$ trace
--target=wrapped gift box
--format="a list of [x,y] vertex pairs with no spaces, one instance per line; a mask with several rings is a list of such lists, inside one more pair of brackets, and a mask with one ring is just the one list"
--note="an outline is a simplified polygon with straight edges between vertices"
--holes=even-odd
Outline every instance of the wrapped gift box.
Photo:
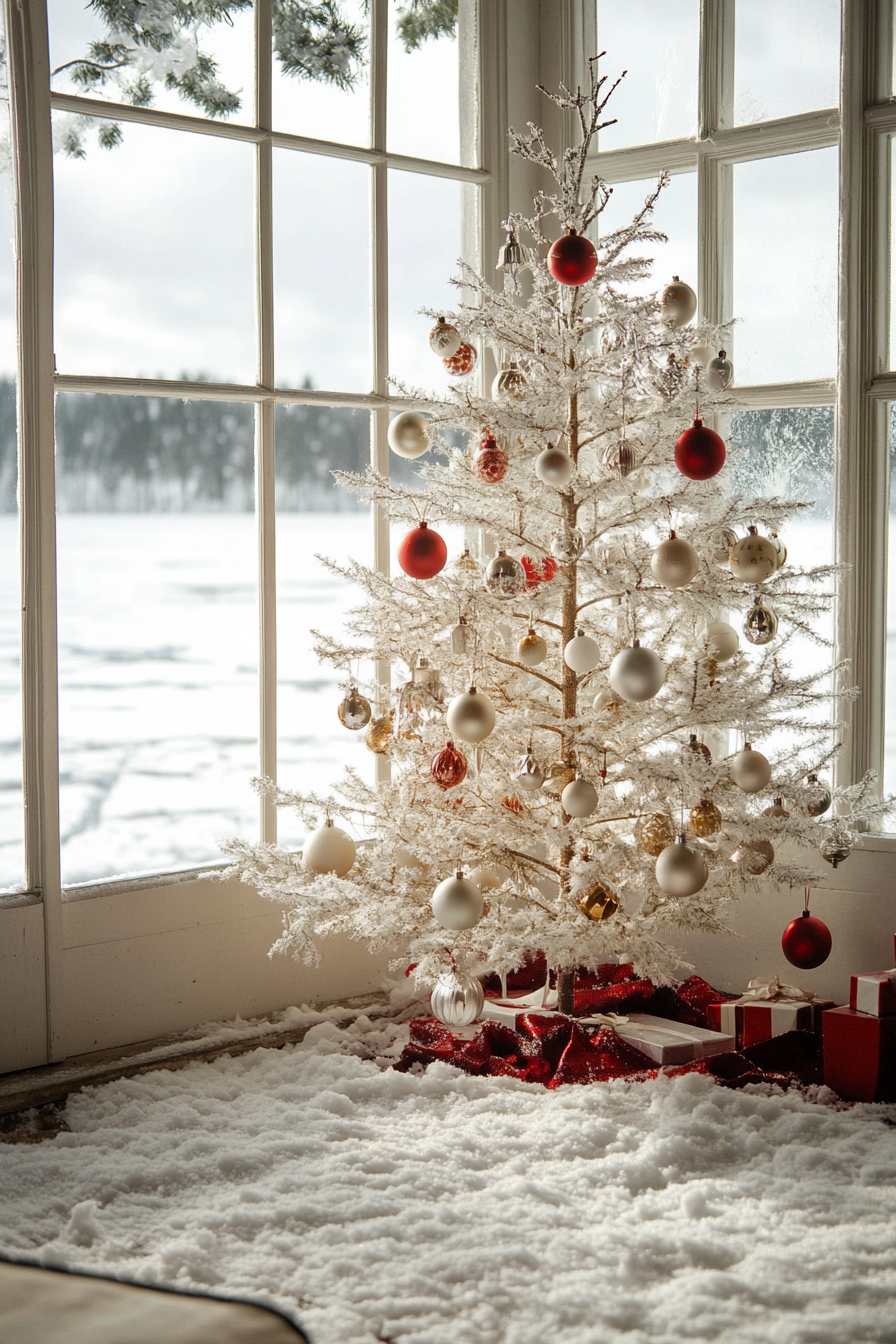
[[809,1003],[790,1000],[778,1002],[760,1001],[745,1003],[708,1004],[706,1008],[707,1022],[711,1029],[734,1036],[738,1049],[758,1044],[779,1035],[798,1030],[821,1032],[823,1011],[834,1007],[833,1001],[819,1000]]
[[878,1017],[861,1012],[851,1007],[839,1007],[823,1012],[824,1082],[840,1096],[849,1101],[896,1101],[896,1016]]
[[866,973],[850,976],[850,1007],[859,1011],[879,1017],[896,1015],[896,968],[887,972],[873,973]]
[[[614,1023],[613,1028],[620,1037],[660,1065],[682,1064],[698,1058],[734,1050],[734,1036],[645,1014],[633,1013],[627,1015],[627,1020]],[[522,1001],[534,996],[523,996],[515,1000],[486,1000],[482,1016],[488,1020],[496,1021],[515,1029],[518,1014],[554,1013],[555,1009],[535,1006]],[[583,1027],[609,1025],[606,1018],[584,1016],[576,1019]]]

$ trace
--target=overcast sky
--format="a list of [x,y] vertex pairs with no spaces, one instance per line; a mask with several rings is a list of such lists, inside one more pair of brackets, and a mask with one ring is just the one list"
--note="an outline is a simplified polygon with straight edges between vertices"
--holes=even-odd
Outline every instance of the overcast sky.
[[[253,147],[244,144],[125,124],[123,145],[108,152],[89,142],[86,160],[56,159],[56,354],[60,371],[177,377],[184,372],[243,382],[255,381]],[[834,371],[837,151],[825,150],[736,168],[735,297],[738,378],[751,382],[831,376]],[[363,392],[369,385],[368,205],[370,172],[362,165],[277,150],[274,157],[277,382],[294,386],[310,375],[316,386]],[[603,147],[694,133],[696,116],[697,0],[600,0],[600,42],[610,67],[630,71],[613,104],[621,123],[604,134]],[[837,103],[838,0],[738,0],[736,103],[742,121],[782,115]],[[448,279],[459,251],[459,186],[443,180],[396,173],[390,188],[390,370],[412,382],[432,382],[436,369],[426,345],[427,322],[414,310],[449,301]],[[437,159],[458,159],[457,99],[436,95],[457,85],[456,44],[443,40],[409,56],[393,42],[390,52],[389,147]],[[275,126],[299,133],[364,144],[367,137],[367,84],[348,94],[278,74],[274,83]],[[657,257],[658,282],[675,273],[696,280],[696,181],[692,174],[676,177],[656,213],[671,242]],[[252,117],[252,21],[248,13],[215,28],[204,44],[219,60],[223,80],[243,93],[242,120]],[[57,66],[81,54],[101,27],[81,0],[50,0],[51,64]],[[14,370],[11,249],[7,243],[0,264],[0,372]],[[652,184],[645,182],[617,187],[604,230],[630,216]],[[174,93],[159,91],[156,106],[192,112]],[[3,237],[12,237],[8,192],[3,197]]]

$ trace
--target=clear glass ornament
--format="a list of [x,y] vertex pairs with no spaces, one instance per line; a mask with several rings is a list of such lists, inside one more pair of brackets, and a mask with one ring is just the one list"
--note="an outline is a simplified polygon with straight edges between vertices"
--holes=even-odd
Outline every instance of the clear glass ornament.
[[629,475],[638,464],[638,456],[630,443],[624,440],[607,446],[601,455],[602,465],[617,477],[623,478]]
[[493,381],[492,388],[492,396],[494,400],[518,401],[524,393],[527,380],[515,361],[511,361],[506,367],[502,367]]
[[369,701],[359,693],[356,687],[352,687],[338,707],[338,716],[344,727],[352,731],[358,731],[367,726],[371,719],[372,713]]
[[853,846],[851,840],[843,834],[832,834],[824,841],[820,847],[821,856],[835,868],[851,855]]
[[817,774],[811,772],[807,777],[802,793],[802,803],[809,816],[818,817],[828,811],[832,803],[832,792],[826,783],[818,778]]
[[552,535],[549,543],[551,554],[561,564],[572,564],[580,558],[584,550],[584,539],[581,532],[578,528],[570,528],[568,524],[564,523],[559,530]]
[[507,554],[504,550],[499,550],[498,554],[489,562],[484,575],[484,583],[488,592],[500,599],[511,599],[516,597],[526,589],[526,574],[520,562]]
[[729,565],[731,549],[736,545],[739,539],[736,532],[732,529],[727,527],[714,530],[710,535],[708,545],[709,553],[713,563],[722,569],[728,569]]

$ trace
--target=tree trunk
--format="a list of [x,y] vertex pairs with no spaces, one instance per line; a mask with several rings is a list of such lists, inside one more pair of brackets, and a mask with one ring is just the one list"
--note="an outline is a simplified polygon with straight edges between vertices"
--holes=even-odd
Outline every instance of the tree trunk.
[[574,1012],[574,994],[575,970],[559,970],[557,977],[557,985],[558,995],[557,1012],[571,1016]]

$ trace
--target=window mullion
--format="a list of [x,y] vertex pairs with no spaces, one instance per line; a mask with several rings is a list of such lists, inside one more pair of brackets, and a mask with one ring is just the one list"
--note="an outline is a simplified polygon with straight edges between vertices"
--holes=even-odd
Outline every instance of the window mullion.
[[47,1013],[47,1049],[50,1062],[65,1057],[65,1019],[59,805],[53,348],[53,178],[47,18],[45,0],[6,1],[6,18],[15,188],[18,349],[18,437],[22,596],[23,779],[25,803],[26,886],[42,893]]
[[[267,399],[256,406],[256,498],[259,556],[258,587],[259,621],[259,760],[261,776],[277,779],[277,700],[275,478],[275,404]],[[256,285],[258,357],[258,383],[267,390],[274,388],[273,204],[271,119],[272,115],[272,55],[271,0],[256,0],[255,24],[256,128],[265,133],[256,146]],[[266,796],[260,801],[260,832],[263,842],[275,843],[277,834],[277,810],[273,800]]]
[[[388,391],[389,334],[388,284],[389,280],[388,233],[388,166],[383,158],[371,166],[371,244],[372,386],[375,394],[385,397]],[[370,8],[370,129],[372,149],[385,153],[387,128],[387,63],[389,11],[388,0],[372,0]],[[386,477],[389,473],[388,425],[390,413],[385,405],[371,411],[370,451],[372,467]],[[383,503],[372,504],[373,550],[374,569],[387,577],[390,570],[390,531],[388,510]],[[378,687],[387,688],[391,685],[391,665],[381,660],[374,664],[374,677]],[[391,773],[389,758],[378,753],[375,757],[375,775],[377,783],[390,781]],[[389,712],[387,700],[377,706],[378,714]]]

